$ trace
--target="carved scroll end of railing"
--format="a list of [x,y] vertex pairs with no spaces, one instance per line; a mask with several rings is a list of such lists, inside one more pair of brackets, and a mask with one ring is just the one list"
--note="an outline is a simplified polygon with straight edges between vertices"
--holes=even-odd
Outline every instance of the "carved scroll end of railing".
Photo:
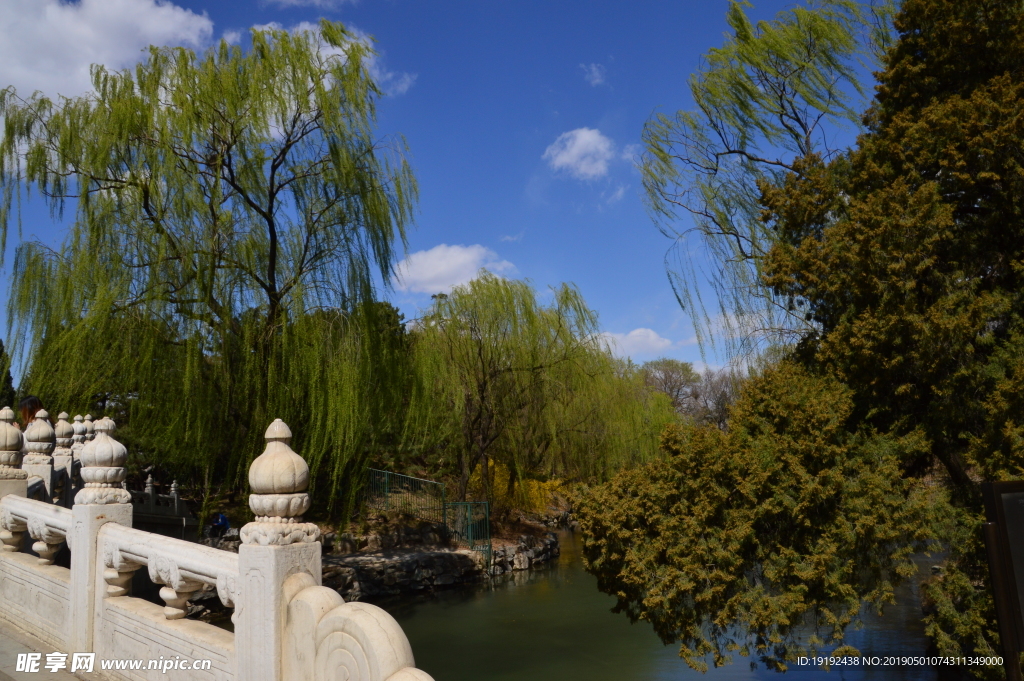
[[21,548],[23,534],[27,529],[27,524],[22,520],[15,517],[7,506],[0,502],[0,540],[3,544],[2,551],[11,553],[16,552]]
[[224,606],[234,608],[238,600],[239,590],[238,580],[237,576],[226,573],[219,573],[217,577],[215,585],[219,599]]
[[30,536],[37,540],[31,548],[39,555],[39,564],[48,565],[53,564],[54,555],[60,548],[66,537],[66,530],[60,530],[47,523],[46,519],[36,516],[28,518],[27,526]]
[[148,564],[149,577],[154,583],[164,585],[160,591],[160,596],[166,603],[164,610],[165,617],[171,620],[185,618],[188,608],[188,601],[194,592],[198,591],[204,582],[183,577],[174,557],[161,554],[155,554],[150,557]]
[[308,575],[293,575],[285,585],[286,594],[301,586],[305,586],[290,599],[287,612],[284,660],[284,678],[309,679],[316,681],[332,681],[336,679],[357,679],[369,681],[433,681],[431,676],[415,667],[411,647],[399,624],[381,608],[366,603],[347,603],[332,589],[313,585]]
[[142,567],[142,563],[126,559],[115,542],[109,540],[104,542],[101,550],[104,566],[103,578],[107,584],[106,597],[111,598],[127,595],[129,590],[129,586],[135,571]]

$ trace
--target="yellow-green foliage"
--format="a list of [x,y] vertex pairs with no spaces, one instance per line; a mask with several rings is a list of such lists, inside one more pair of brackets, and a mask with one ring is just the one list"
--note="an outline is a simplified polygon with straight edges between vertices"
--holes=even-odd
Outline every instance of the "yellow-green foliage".
[[[764,264],[765,280],[778,294],[806,312],[816,329],[802,339],[800,353],[804,363],[839,379],[850,389],[859,425],[899,437],[915,433],[924,445],[900,462],[903,476],[935,475],[947,486],[952,507],[944,510],[943,539],[948,542],[949,558],[943,577],[928,586],[936,611],[926,619],[941,655],[984,656],[1000,650],[980,524],[984,513],[978,481],[1018,479],[1024,475],[1021,405],[1024,340],[1024,238],[1024,161],[1018,151],[1024,132],[1024,4],[1019,0],[905,0],[895,21],[899,36],[880,75],[875,105],[866,115],[870,127],[850,152],[830,159],[808,154],[781,183],[763,186],[764,221],[779,238]],[[1000,668],[973,667],[974,674],[995,678],[1004,675]]]
[[[898,463],[921,443],[912,437],[897,439],[866,431],[850,433],[851,393],[835,380],[819,378],[793,364],[784,363],[748,380],[731,412],[730,428],[669,426],[662,439],[667,459],[621,472],[611,482],[577,494],[574,500],[583,535],[587,569],[598,577],[599,589],[617,597],[617,609],[632,619],[650,621],[665,643],[680,643],[680,654],[693,669],[706,670],[708,654],[716,666],[730,661],[730,654],[751,655],[778,669],[809,649],[841,642],[845,627],[859,616],[862,599],[879,607],[893,599],[893,587],[917,569],[909,556],[929,538],[928,503],[922,485],[901,477]],[[816,625],[815,636],[798,636],[800,625]]]
[[[512,509],[534,514],[547,514],[558,501],[565,496],[566,490],[563,481],[556,479],[547,480],[525,479],[517,480],[512,472],[503,464],[493,463],[490,468],[491,479],[488,487],[491,491],[490,505],[497,512]],[[482,469],[478,468],[471,477],[469,487],[471,496],[483,496],[485,488],[482,477]]]
[[731,0],[726,18],[731,30],[722,46],[706,52],[700,70],[690,78],[688,93],[695,109],[654,115],[644,126],[643,181],[650,211],[664,233],[675,241],[666,259],[670,282],[695,326],[698,343],[724,339],[731,350],[764,350],[766,341],[790,340],[794,333],[808,329],[801,310],[784,306],[762,279],[762,260],[778,237],[761,219],[759,183],[779,181],[791,168],[795,159],[817,150],[827,154],[838,129],[856,127],[861,123],[856,96],[866,90],[858,80],[859,61],[874,59],[886,38],[891,1],[817,0],[780,11],[773,20],[753,22],[746,14],[747,2]]
[[513,473],[513,484],[532,479],[602,480],[622,466],[648,460],[657,452],[657,436],[663,426],[676,419],[668,397],[647,387],[638,369],[615,359],[601,342],[594,315],[575,288],[565,285],[555,290],[551,305],[540,305],[529,282],[506,280],[487,273],[437,299],[411,336],[417,385],[412,394],[404,438],[406,449],[430,452],[438,467],[458,478],[458,498],[465,498],[472,474],[480,467],[481,495],[494,500],[490,467],[496,461]]

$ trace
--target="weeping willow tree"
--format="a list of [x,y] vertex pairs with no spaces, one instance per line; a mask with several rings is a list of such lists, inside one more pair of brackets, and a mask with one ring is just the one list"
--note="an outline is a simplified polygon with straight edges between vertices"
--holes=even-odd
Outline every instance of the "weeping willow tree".
[[3,345],[3,341],[0,339],[0,405],[13,407],[16,399],[16,392],[13,385],[13,378],[10,372],[10,357]]
[[728,354],[748,356],[770,344],[790,342],[813,325],[799,303],[779,298],[762,281],[763,260],[777,239],[772,229],[761,220],[760,188],[801,170],[795,160],[814,153],[830,159],[840,149],[835,141],[845,129],[859,129],[863,96],[858,72],[865,65],[875,65],[889,42],[893,1],[859,2],[852,0],[816,0],[779,13],[774,20],[752,23],[743,9],[749,3],[732,0],[727,17],[731,33],[722,47],[709,50],[699,71],[689,79],[695,110],[656,115],[646,123],[642,135],[645,148],[641,168],[649,210],[663,233],[675,242],[666,255],[667,272],[679,303],[692,318],[702,351],[722,340]]
[[490,499],[495,463],[509,471],[504,499],[514,500],[516,484],[528,478],[558,476],[573,479],[605,479],[611,471],[631,461],[645,460],[657,453],[657,437],[666,423],[674,419],[669,401],[647,389],[638,373],[623,366],[605,348],[598,333],[596,315],[586,305],[577,288],[565,284],[555,290],[550,305],[541,305],[528,282],[506,280],[485,272],[480,277],[446,295],[437,296],[413,334],[412,347],[418,386],[410,398],[406,440],[438,452],[437,468],[451,470],[458,481],[458,497],[465,500],[474,472],[482,479],[484,497]]
[[200,471],[203,478],[242,486],[247,463],[261,450],[262,431],[273,418],[284,418],[296,433],[296,447],[312,464],[314,481],[334,498],[369,451],[401,395],[403,333],[390,308],[374,302],[374,276],[387,281],[416,198],[416,183],[403,156],[405,144],[375,138],[375,101],[382,94],[367,69],[371,49],[336,23],[322,21],[315,32],[254,31],[249,51],[223,42],[203,55],[184,49],[153,49],[134,69],[117,72],[93,66],[93,93],[74,98],[20,97],[11,87],[0,92],[0,115],[5,123],[0,149],[0,226],[5,231],[22,196],[36,189],[57,216],[72,207],[74,219],[64,245],[56,252],[38,243],[24,243],[16,250],[8,314],[17,349],[25,364],[25,387],[63,409],[116,408],[125,422],[124,438],[168,465]]

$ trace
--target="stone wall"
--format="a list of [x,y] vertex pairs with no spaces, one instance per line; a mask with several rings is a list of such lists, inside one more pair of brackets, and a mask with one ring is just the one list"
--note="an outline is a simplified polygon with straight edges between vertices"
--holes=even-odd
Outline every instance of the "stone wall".
[[525,570],[557,558],[560,554],[560,550],[557,535],[550,532],[542,537],[524,535],[520,536],[518,543],[494,548],[492,555],[491,574],[495,576],[515,571]]
[[[345,533],[338,535],[330,533],[323,536],[323,585],[334,589],[347,601],[361,601],[426,592],[479,581],[487,575],[480,554],[466,550],[453,550],[440,543],[441,533],[437,527],[425,525],[417,528],[397,528],[364,535]],[[531,569],[557,558],[560,553],[557,535],[551,531],[541,536],[521,535],[514,543],[496,541],[491,556],[490,575],[495,576]],[[202,540],[206,544],[224,550],[237,552],[239,543],[237,533],[230,530],[223,538]]]
[[[372,600],[387,597],[427,592],[482,580],[486,575],[481,554],[465,550],[395,550],[345,554],[325,554],[323,558],[323,584],[338,591],[346,601]],[[541,537],[522,535],[516,543],[495,547],[492,552],[490,574],[495,576],[536,567],[559,556],[558,538],[553,532]]]

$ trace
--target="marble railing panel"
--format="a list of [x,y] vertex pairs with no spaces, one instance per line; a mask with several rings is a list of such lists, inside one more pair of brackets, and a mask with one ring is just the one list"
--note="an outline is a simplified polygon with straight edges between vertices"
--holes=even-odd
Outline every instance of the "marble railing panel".
[[239,558],[238,554],[110,523],[102,527],[99,533],[99,554],[102,558],[104,568],[124,572],[132,571],[146,565],[152,582],[165,585],[178,592],[191,592],[195,584],[208,584],[215,587],[224,606],[234,607],[238,593]]
[[70,570],[59,566],[39,564],[38,559],[30,554],[0,552],[0,617],[16,627],[28,632],[57,650],[64,650],[68,639],[70,588]]
[[187,619],[167,620],[162,607],[143,600],[125,596],[104,599],[100,607],[95,646],[98,659],[122,659],[143,660],[143,667],[150,660],[168,659],[195,660],[211,660],[210,670],[188,670],[178,669],[164,673],[144,669],[137,671],[105,671],[108,679],[146,681],[156,678],[171,678],[183,681],[236,681],[235,644],[234,634],[209,624]]
[[[33,527],[37,528],[40,534],[49,532],[52,538],[59,536],[62,542],[70,528],[72,514],[69,509],[31,499],[9,495],[0,499],[0,517],[3,523],[8,523],[12,519],[17,524],[27,525],[31,533]],[[33,538],[41,538],[33,534]]]

